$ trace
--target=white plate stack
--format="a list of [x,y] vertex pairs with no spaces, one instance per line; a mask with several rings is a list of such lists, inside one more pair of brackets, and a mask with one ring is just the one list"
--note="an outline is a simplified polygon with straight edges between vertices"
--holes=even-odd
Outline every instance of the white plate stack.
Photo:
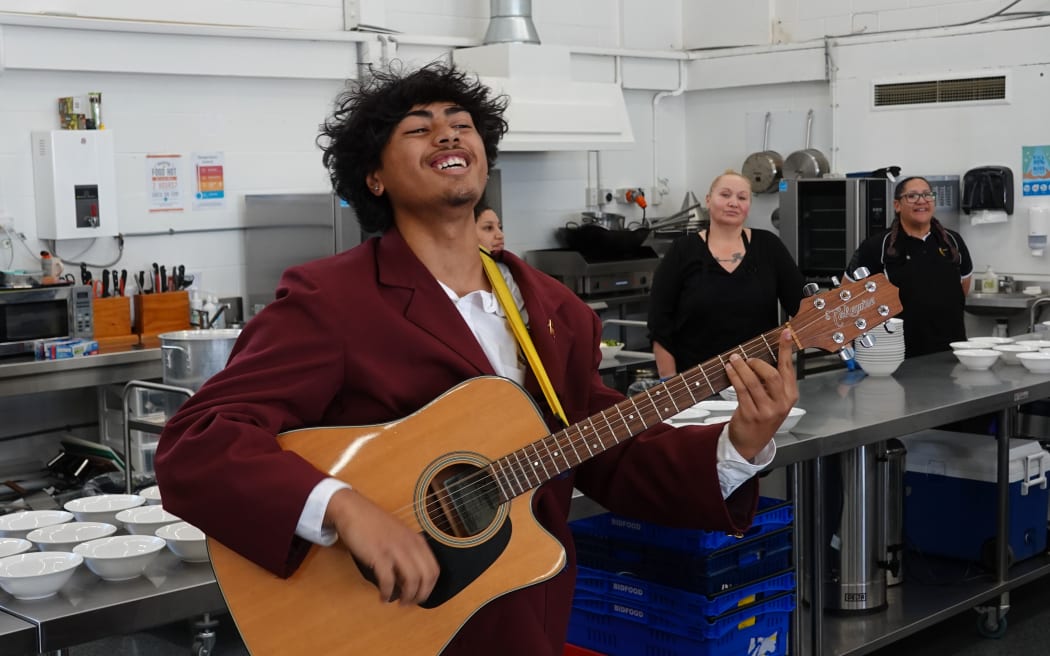
[[871,376],[888,376],[894,373],[904,359],[905,351],[903,328],[903,320],[894,318],[869,333],[875,339],[875,343],[870,347],[865,347],[855,341],[855,360],[866,373]]

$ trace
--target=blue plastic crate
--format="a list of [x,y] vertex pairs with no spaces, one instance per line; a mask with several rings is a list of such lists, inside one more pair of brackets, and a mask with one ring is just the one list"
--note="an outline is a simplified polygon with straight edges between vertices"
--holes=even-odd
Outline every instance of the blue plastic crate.
[[779,572],[793,567],[792,550],[792,532],[789,527],[767,534],[743,541],[718,551],[702,555],[614,540],[576,537],[577,564],[589,568],[627,574],[650,581],[710,596]]
[[751,528],[743,534],[730,534],[718,531],[672,528],[633,519],[612,513],[604,513],[574,521],[569,525],[575,534],[594,537],[604,537],[641,544],[691,552],[699,554],[715,551],[743,540],[750,539],[792,525],[794,518],[794,508],[792,502],[760,496]]
[[[793,593],[782,593],[757,605],[726,614],[707,622],[692,635],[684,635],[680,625],[675,625],[681,618],[664,618],[663,622],[653,622],[654,614],[645,615],[647,622],[634,615],[623,613],[610,615],[573,606],[568,636],[571,643],[612,656],[727,656],[731,655],[766,656],[781,656],[786,655],[792,614],[795,606]],[[674,631],[665,630],[665,625],[674,627]],[[707,633],[709,637],[702,637],[697,633]]]
[[755,604],[777,593],[795,591],[796,579],[794,570],[788,570],[711,595],[705,595],[617,573],[580,567],[577,575],[576,599],[618,599],[633,605],[641,604],[656,611],[706,617],[714,617],[739,608]]

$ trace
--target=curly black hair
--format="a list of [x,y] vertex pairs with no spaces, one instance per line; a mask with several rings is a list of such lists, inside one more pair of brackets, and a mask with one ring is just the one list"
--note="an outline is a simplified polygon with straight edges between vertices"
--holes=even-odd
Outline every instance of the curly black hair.
[[351,84],[336,100],[334,113],[324,122],[318,141],[323,151],[323,162],[328,171],[335,193],[352,205],[362,229],[368,232],[383,232],[394,224],[392,207],[386,195],[376,196],[367,189],[366,177],[380,167],[382,153],[395,127],[414,106],[439,102],[450,102],[462,107],[469,112],[483,141],[490,171],[496,162],[499,142],[508,129],[503,115],[507,106],[506,96],[492,96],[491,90],[477,79],[449,64],[434,62],[414,71],[370,68],[369,74]]

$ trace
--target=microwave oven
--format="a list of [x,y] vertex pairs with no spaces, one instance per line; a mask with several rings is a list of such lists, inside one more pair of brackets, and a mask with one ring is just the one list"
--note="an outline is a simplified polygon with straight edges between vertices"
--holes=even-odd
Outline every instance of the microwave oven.
[[93,338],[93,304],[91,287],[82,285],[58,285],[28,288],[0,289],[0,357],[33,353],[35,340],[63,338]]

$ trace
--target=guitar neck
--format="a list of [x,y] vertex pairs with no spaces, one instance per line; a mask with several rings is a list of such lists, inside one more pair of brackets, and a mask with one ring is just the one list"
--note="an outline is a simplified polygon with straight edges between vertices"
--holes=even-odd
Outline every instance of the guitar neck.
[[785,324],[650,388],[564,429],[532,443],[493,462],[489,468],[501,491],[501,501],[507,501],[539,486],[566,471],[696,404],[730,386],[725,368],[734,353],[746,359],[758,358],[772,364],[776,364],[779,335],[789,324]]

